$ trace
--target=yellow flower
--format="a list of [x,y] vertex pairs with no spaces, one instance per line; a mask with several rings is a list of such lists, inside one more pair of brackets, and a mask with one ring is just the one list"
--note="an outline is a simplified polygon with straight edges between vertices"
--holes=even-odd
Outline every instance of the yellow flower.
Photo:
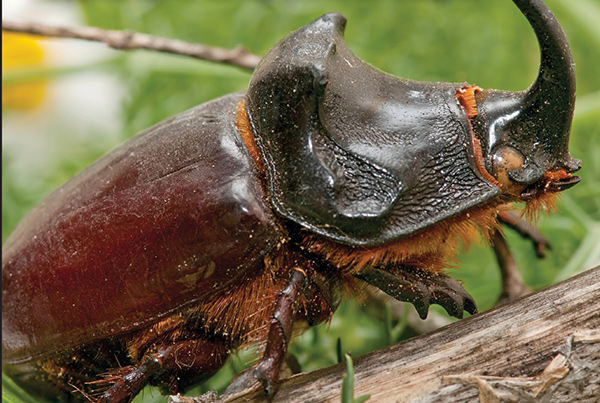
[[[21,71],[31,70],[44,65],[44,55],[43,50],[37,42],[41,38],[28,35],[2,31],[2,68],[3,80],[7,73],[15,73]],[[5,84],[3,82],[2,91],[2,109],[9,109],[26,110],[35,108],[42,100],[44,96],[46,88],[46,80],[42,79],[31,79]]]

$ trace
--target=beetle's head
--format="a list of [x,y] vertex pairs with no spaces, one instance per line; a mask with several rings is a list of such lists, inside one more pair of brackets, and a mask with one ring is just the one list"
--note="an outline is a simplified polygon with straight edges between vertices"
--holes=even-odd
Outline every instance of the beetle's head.
[[568,146],[575,101],[575,75],[571,53],[564,33],[553,15],[541,1],[514,1],[528,19],[537,36],[541,51],[541,61],[538,75],[534,83],[524,92],[512,92],[489,90],[477,92],[475,96],[477,114],[472,121],[475,134],[481,143],[486,168],[502,185],[504,193],[517,200],[528,201],[544,194],[557,192],[568,188],[579,182],[580,178],[571,174],[579,169],[580,161],[570,157]]

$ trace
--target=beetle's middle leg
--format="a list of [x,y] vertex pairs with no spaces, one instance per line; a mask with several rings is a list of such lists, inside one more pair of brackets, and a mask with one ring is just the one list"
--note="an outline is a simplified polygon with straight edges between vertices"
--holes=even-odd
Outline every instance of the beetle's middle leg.
[[269,329],[265,351],[261,360],[254,370],[254,376],[262,382],[268,395],[272,394],[278,378],[280,368],[287,351],[288,345],[293,329],[293,322],[295,314],[294,309],[296,300],[303,282],[306,277],[306,273],[301,268],[295,268],[292,273],[290,281],[287,287],[281,292],[277,301]]
[[257,380],[261,382],[267,394],[272,395],[279,377],[279,372],[287,352],[288,344],[292,334],[295,316],[296,304],[307,273],[300,267],[295,267],[291,273],[290,279],[286,287],[279,293],[271,319],[267,336],[267,341],[264,353],[258,364],[243,373],[232,382],[222,396],[234,395],[257,385]]

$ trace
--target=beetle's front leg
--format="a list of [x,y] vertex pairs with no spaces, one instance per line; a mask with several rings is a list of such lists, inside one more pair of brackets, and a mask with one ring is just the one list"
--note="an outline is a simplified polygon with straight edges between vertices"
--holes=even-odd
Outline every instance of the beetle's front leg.
[[442,273],[436,273],[410,266],[400,266],[393,272],[376,268],[366,268],[354,276],[380,289],[389,295],[398,300],[412,303],[422,319],[426,319],[430,304],[440,304],[452,316],[462,319],[464,309],[471,314],[477,313],[475,301],[459,282]]

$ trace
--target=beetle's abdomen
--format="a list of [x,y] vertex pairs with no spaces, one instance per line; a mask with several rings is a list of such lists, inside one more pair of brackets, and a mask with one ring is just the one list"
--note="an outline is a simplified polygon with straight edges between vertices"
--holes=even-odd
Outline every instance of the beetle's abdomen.
[[13,361],[140,328],[185,306],[203,300],[245,275],[262,268],[262,260],[280,234],[264,197],[258,173],[235,127],[236,107],[243,95],[236,94],[199,106],[160,124],[134,138],[81,173],[55,192],[31,212],[7,241],[3,250],[3,359]]

